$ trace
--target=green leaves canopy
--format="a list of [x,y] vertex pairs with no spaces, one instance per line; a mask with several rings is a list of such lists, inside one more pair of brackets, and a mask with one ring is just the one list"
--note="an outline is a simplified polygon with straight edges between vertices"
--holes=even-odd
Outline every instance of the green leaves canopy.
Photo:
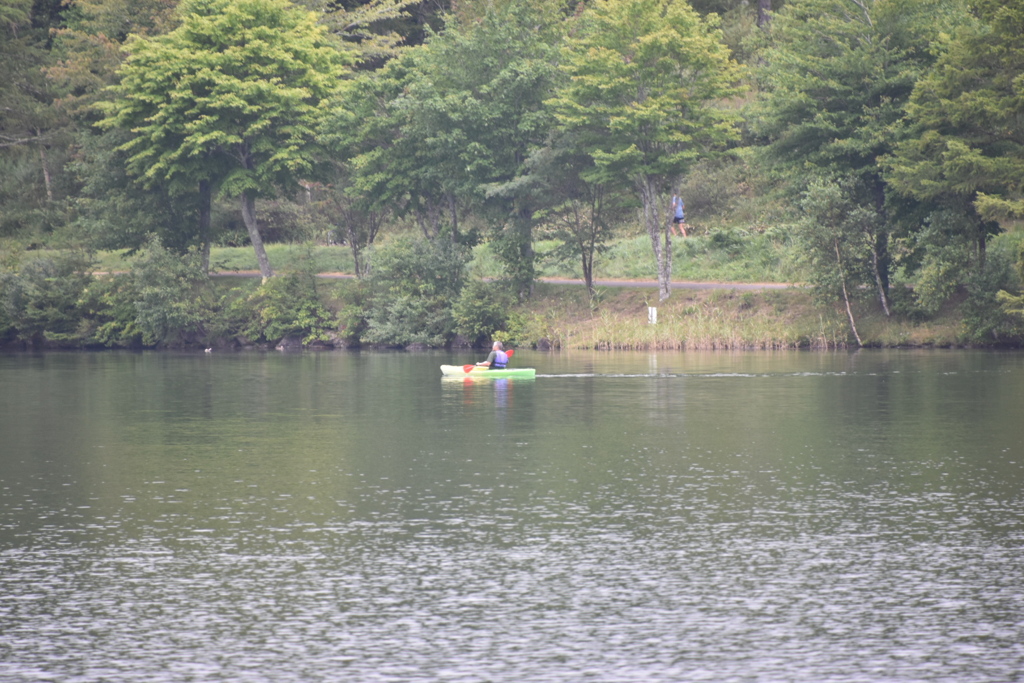
[[757,71],[763,95],[750,112],[753,129],[766,143],[760,160],[791,175],[799,188],[804,187],[801,170],[859,177],[870,184],[881,183],[878,157],[890,152],[899,140],[899,123],[915,83],[934,61],[930,43],[958,17],[947,0],[797,0],[788,3],[772,22],[770,43],[761,55],[765,64]]
[[179,7],[182,25],[170,33],[153,38],[133,38],[126,47],[130,55],[120,72],[122,82],[112,88],[118,99],[104,107],[108,116],[101,125],[128,128],[136,135],[123,149],[131,153],[128,168],[145,179],[165,178],[185,189],[202,179],[213,181],[223,195],[236,196],[250,190],[263,195],[294,185],[298,179],[313,173],[314,129],[322,106],[345,72],[346,57],[329,39],[313,14],[295,9],[287,0],[185,0]]
[[1024,216],[1024,44],[1024,2],[1017,0],[996,3],[987,0],[979,4],[980,22],[961,28],[948,42],[948,49],[934,68],[916,86],[908,111],[916,135],[905,142],[888,162],[890,179],[900,190],[920,199],[934,199],[942,196],[957,195],[973,203],[978,214],[986,221]]
[[344,106],[331,117],[330,133],[337,150],[351,157],[355,188],[389,202],[398,213],[419,216],[425,235],[432,238],[444,233],[458,240],[460,212],[474,210],[496,228],[494,245],[511,278],[524,290],[533,280],[533,258],[531,240],[532,192],[518,183],[526,156],[545,141],[551,120],[543,102],[554,78],[559,22],[554,6],[520,0],[487,8],[477,22],[453,19],[442,33],[433,35],[427,44],[410,49],[373,74],[365,74],[346,89]]
[[[787,181],[794,193],[807,187],[809,175],[828,179],[837,193],[856,193],[842,201],[877,213],[874,219],[842,224],[862,226],[869,238],[847,248],[843,258],[871,265],[861,270],[870,273],[884,311],[889,312],[888,288],[891,265],[889,253],[890,224],[887,213],[887,185],[878,161],[893,150],[907,132],[901,124],[914,85],[936,59],[931,47],[942,31],[964,19],[958,0],[791,0],[772,22],[770,43],[762,53],[764,64],[758,71],[763,95],[751,110],[751,127],[764,141],[755,158]],[[833,267],[827,258],[813,266]]]
[[[727,99],[741,93],[739,66],[731,59],[716,27],[716,16],[702,19],[685,2],[669,0],[598,0],[583,13],[576,31],[567,41],[562,53],[566,81],[549,103],[562,129],[577,134],[581,147],[594,159],[595,167],[588,180],[618,182],[627,179],[634,185],[644,206],[645,223],[658,264],[659,296],[663,301],[670,293],[672,243],[667,224],[659,220],[657,205],[660,193],[695,163],[700,156],[739,137],[735,125],[738,115],[723,104]],[[664,231],[664,247],[660,241],[659,232]]]
[[709,148],[736,139],[736,113],[721,104],[724,99],[740,94],[740,66],[732,61],[716,27],[716,16],[702,19],[686,3],[669,0],[598,0],[583,14],[577,31],[565,43],[562,68],[569,79],[549,102],[562,128],[576,131],[596,161],[599,174],[609,179],[629,178],[636,181],[652,177],[665,181],[682,173]]

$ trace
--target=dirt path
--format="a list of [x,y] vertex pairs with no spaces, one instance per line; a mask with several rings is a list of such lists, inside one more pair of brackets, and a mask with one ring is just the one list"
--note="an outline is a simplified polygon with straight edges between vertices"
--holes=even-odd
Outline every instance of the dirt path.
[[[728,282],[690,281],[675,281],[671,283],[671,289],[724,289],[744,291],[755,291],[771,289],[786,289],[800,286],[792,283],[750,283]],[[639,280],[595,280],[594,285],[604,287],[621,287],[656,288],[660,285],[657,281]],[[583,281],[578,279],[546,278],[539,278],[540,281],[555,284],[570,284],[583,285]]]
[[[671,289],[705,290],[710,289],[722,289],[744,291],[753,291],[787,289],[801,287],[793,283],[751,283],[729,282],[691,281],[676,281],[671,283]],[[644,288],[658,288],[658,282],[653,280],[636,280],[603,279],[595,281],[595,285],[601,287]],[[231,271],[210,273],[211,277],[259,277],[259,271]],[[584,285],[581,279],[541,277],[538,281],[552,284],[569,285]],[[352,279],[356,276],[346,273],[333,272],[320,274],[316,276],[325,279]]]

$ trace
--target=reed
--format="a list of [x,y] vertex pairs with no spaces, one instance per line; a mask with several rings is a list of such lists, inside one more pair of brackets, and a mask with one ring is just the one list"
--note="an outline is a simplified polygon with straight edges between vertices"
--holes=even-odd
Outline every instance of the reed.
[[570,349],[630,350],[762,350],[805,348],[834,348],[841,345],[842,335],[831,320],[827,321],[815,312],[806,293],[795,290],[784,292],[737,292],[726,290],[698,291],[675,295],[669,300],[658,305],[658,323],[650,324],[647,316],[648,294],[633,291],[608,292],[598,311],[575,308],[563,301],[545,309],[545,335],[554,346]]

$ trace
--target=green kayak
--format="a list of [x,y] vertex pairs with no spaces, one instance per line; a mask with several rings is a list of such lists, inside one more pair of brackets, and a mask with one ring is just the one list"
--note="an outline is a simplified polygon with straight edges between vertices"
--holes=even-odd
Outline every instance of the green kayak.
[[[518,368],[492,369],[486,367],[469,365],[465,366],[441,365],[441,372],[446,377],[457,377],[477,379],[482,378],[534,378],[536,371],[534,368]],[[469,373],[465,370],[469,367]]]

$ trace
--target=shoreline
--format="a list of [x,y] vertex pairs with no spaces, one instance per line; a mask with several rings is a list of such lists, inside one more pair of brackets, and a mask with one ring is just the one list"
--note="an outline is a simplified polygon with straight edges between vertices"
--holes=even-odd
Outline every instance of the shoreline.
[[[793,283],[678,281],[672,283],[673,295],[663,301],[658,300],[658,282],[651,280],[602,279],[594,281],[598,291],[593,302],[581,279],[544,277],[537,279],[533,295],[528,300],[511,308],[506,328],[494,336],[519,348],[582,350],[704,351],[711,350],[826,350],[868,348],[1022,349],[1022,338],[1011,338],[980,341],[966,338],[960,302],[952,302],[928,321],[882,315],[868,300],[855,307],[856,322],[863,344],[859,346],[853,338],[846,314],[838,305],[828,308],[813,303],[809,287]],[[47,340],[35,344],[12,340],[0,347],[4,351],[131,349],[259,349],[276,350],[379,349],[403,349],[354,343],[341,325],[323,342],[304,344],[301,338],[289,337],[254,345],[233,337],[171,345],[102,347]],[[351,304],[355,275],[343,272],[322,272],[316,278],[326,282],[319,295],[322,303],[337,314]],[[212,278],[259,278],[259,271],[213,271]],[[456,338],[443,348],[458,349],[472,348],[471,340]],[[117,271],[91,273],[99,277],[117,275]],[[650,323],[650,308],[657,309],[656,323]],[[405,350],[420,350],[426,346],[410,345]]]

